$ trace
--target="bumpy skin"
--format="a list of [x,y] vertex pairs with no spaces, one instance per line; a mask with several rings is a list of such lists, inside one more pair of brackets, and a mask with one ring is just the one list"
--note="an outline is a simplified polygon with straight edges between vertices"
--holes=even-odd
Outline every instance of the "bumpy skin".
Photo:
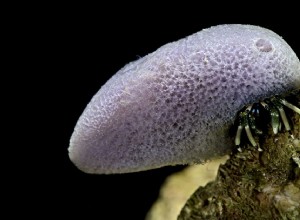
[[76,126],[70,141],[69,156],[78,168],[87,173],[120,173],[140,171],[169,165],[198,163],[230,152],[233,142],[228,134],[229,127],[233,122],[237,111],[247,104],[295,89],[300,88],[300,63],[294,52],[284,40],[272,31],[259,27],[247,25],[221,25],[206,29],[176,42],[167,44],[156,51],[138,60],[127,65],[119,71],[101,88],[88,105],[81,116]]

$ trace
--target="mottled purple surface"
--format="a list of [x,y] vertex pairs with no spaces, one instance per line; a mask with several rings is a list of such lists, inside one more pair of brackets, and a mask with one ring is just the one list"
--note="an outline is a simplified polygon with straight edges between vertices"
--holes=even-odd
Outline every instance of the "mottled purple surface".
[[232,125],[236,112],[247,104],[300,87],[300,64],[296,55],[284,40],[272,31],[260,27],[245,25],[220,25],[199,32],[176,42],[167,44],[156,51],[136,61],[130,63],[119,71],[98,91],[86,108],[77,123],[70,141],[69,156],[78,168],[85,172],[92,173],[117,173],[132,172],[156,168],[168,165],[197,163],[231,152],[233,142],[228,134],[228,128]]

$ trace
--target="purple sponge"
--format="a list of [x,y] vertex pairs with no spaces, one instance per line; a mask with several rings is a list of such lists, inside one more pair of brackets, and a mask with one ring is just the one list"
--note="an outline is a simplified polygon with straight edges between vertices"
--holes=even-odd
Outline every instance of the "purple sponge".
[[70,141],[69,154],[70,158],[79,169],[88,173],[122,173],[140,171],[170,165],[200,163],[204,161],[231,152],[233,141],[228,134],[229,128],[233,123],[236,112],[246,105],[279,94],[300,88],[300,63],[295,53],[283,39],[272,31],[260,27],[248,25],[221,25],[206,29],[173,43],[166,44],[153,53],[128,64],[114,75],[96,94],[86,108],[78,121]]

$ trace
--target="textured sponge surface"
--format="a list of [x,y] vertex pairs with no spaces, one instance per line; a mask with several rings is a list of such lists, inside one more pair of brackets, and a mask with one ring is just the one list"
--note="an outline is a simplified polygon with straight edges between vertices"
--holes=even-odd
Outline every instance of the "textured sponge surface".
[[229,136],[228,131],[234,120],[235,115],[243,106],[277,94],[281,94],[300,87],[300,64],[298,58],[289,46],[280,36],[269,30],[259,27],[247,25],[221,25],[206,29],[173,43],[169,43],[156,51],[138,60],[128,64],[114,75],[98,92],[87,106],[77,123],[70,141],[69,156],[78,168],[89,173],[117,173],[132,172],[156,168],[168,165],[198,163],[230,152],[233,143]]

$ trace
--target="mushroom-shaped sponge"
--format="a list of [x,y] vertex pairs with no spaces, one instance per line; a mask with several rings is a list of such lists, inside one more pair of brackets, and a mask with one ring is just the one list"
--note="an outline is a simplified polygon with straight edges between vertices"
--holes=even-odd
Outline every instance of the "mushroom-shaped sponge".
[[269,30],[260,27],[248,25],[219,25],[199,32],[173,43],[166,44],[153,53],[128,64],[114,75],[96,94],[86,108],[77,123],[70,141],[69,156],[75,165],[81,170],[88,173],[122,173],[140,171],[169,165],[197,163],[231,152],[233,141],[228,134],[229,128],[233,123],[237,111],[246,105],[276,95],[300,88],[300,65],[299,60],[291,48],[280,36]]

